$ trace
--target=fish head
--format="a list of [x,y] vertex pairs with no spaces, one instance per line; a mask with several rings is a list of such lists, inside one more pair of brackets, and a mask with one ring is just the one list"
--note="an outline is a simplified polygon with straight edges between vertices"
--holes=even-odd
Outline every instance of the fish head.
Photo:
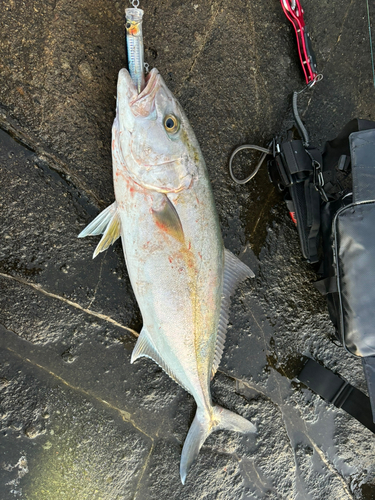
[[189,188],[198,176],[198,164],[202,159],[202,155],[194,133],[180,105],[168,88],[157,69],[152,69],[146,79],[146,88],[139,94],[127,70],[123,68],[119,74],[117,92],[117,111],[113,129],[113,144],[114,156],[117,160],[118,168],[125,169],[128,175],[138,184],[147,189],[165,193],[176,193]]

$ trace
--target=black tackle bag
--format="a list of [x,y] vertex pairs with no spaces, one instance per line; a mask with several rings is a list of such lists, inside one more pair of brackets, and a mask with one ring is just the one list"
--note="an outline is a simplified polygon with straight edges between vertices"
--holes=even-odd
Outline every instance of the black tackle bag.
[[286,140],[280,144],[274,143],[274,156],[268,165],[270,177],[283,193],[289,212],[297,227],[303,255],[310,263],[314,264],[321,279],[314,284],[326,298],[330,316],[335,328],[337,338],[351,354],[361,357],[370,399],[343,379],[312,360],[307,363],[298,377],[304,383],[328,401],[344,409],[375,432],[375,209],[375,122],[355,119],[349,122],[336,139],[327,142],[322,154],[316,147],[307,147],[290,132]]

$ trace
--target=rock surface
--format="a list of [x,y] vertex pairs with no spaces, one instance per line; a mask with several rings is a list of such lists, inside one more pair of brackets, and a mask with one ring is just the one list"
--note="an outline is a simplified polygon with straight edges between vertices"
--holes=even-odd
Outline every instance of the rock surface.
[[[195,412],[194,401],[153,362],[143,359],[130,366],[130,355],[142,322],[129,281],[119,241],[93,261],[91,257],[97,242],[95,238],[80,240],[76,236],[97,213],[113,201],[110,146],[118,70],[125,66],[124,1],[10,0],[0,11],[0,187],[0,482],[1,500],[168,499],[242,500],[265,499],[375,499],[375,442],[373,434],[344,412],[326,403],[293,378],[305,355],[315,359],[367,392],[360,361],[329,341],[333,331],[324,301],[313,288],[314,271],[301,257],[297,233],[276,190],[269,184],[265,167],[248,186],[234,185],[227,172],[228,158],[234,147],[245,142],[267,146],[272,137],[292,125],[290,92],[304,88],[293,33],[278,2],[225,1],[189,2],[145,0],[140,6],[144,9],[145,61],[158,69],[182,104],[195,131],[207,163],[226,246],[254,269],[257,278],[241,285],[233,300],[226,347],[219,371],[212,384],[214,401],[250,419],[259,429],[255,436],[245,437],[223,431],[209,436],[183,487],[178,476],[181,448]],[[366,5],[339,0],[334,3],[306,0],[303,5],[323,81],[299,97],[300,110],[314,144],[322,148],[353,116],[375,120],[375,104]],[[375,6],[370,4],[370,18],[375,20]]]

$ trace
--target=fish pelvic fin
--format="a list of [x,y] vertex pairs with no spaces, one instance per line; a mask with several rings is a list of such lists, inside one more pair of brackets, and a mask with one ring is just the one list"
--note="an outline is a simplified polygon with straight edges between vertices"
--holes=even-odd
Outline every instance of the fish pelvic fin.
[[94,252],[93,257],[94,258],[101,252],[105,250],[118,239],[121,233],[121,225],[120,216],[118,211],[117,202],[115,202],[108,207],[95,218],[77,237],[82,238],[88,236],[104,234],[101,239]]
[[243,434],[256,433],[256,428],[253,424],[243,417],[219,406],[213,406],[208,416],[207,412],[198,407],[196,414],[185,441],[182,452],[180,467],[180,475],[182,484],[185,484],[187,473],[198,455],[203,444],[209,435],[213,432],[219,430],[229,430],[239,432]]

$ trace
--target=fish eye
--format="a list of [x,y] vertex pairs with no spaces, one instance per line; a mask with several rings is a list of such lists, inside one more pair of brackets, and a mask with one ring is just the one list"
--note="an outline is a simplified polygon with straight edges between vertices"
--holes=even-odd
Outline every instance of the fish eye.
[[173,134],[177,132],[179,128],[179,122],[177,118],[173,115],[167,115],[164,120],[164,124],[165,130],[169,133]]

